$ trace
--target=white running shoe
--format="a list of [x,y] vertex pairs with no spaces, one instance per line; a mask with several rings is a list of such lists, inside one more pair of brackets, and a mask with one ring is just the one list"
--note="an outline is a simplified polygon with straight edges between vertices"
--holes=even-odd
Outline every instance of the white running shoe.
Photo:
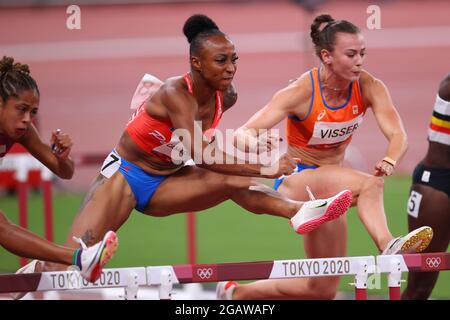
[[393,255],[398,254],[417,253],[421,252],[427,248],[431,241],[433,237],[433,230],[430,226],[425,226],[414,230],[405,236],[396,238],[391,240],[383,251],[381,255]]
[[[75,261],[73,262],[76,267],[78,267],[80,274],[83,278],[91,282],[95,282],[101,274],[103,266],[113,257],[118,245],[118,239],[116,235],[113,231],[108,231],[104,236],[102,241],[88,248],[80,238],[73,238],[76,242],[80,243],[82,249],[77,249],[74,253]],[[16,274],[23,273],[34,273],[38,260],[34,260],[17,271]],[[20,299],[25,296],[28,292],[16,292],[9,295],[15,300]]]
[[235,289],[238,284],[234,281],[223,281],[225,282],[220,282],[217,284],[216,291],[216,299],[219,300],[232,300],[232,296]]
[[80,273],[82,277],[91,282],[95,282],[101,274],[103,266],[113,257],[118,245],[118,239],[114,231],[108,231],[104,236],[102,241],[88,248],[81,239],[74,237],[73,239],[81,245],[82,249],[80,249],[73,255],[76,255],[76,261],[73,263],[80,268]]
[[305,234],[315,229],[324,223],[335,219],[346,213],[346,212],[352,203],[352,194],[350,190],[345,190],[330,198],[315,200],[308,186],[307,190],[312,200],[305,202],[301,208],[289,221],[291,225],[298,234]]

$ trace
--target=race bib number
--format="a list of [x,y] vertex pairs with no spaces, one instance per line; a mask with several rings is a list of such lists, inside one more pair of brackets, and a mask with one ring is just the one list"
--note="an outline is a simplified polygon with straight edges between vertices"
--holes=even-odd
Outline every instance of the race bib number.
[[120,168],[121,163],[121,159],[119,155],[114,152],[111,152],[106,158],[104,161],[100,172],[104,177],[109,178]]
[[413,191],[411,191],[407,206],[407,211],[409,215],[415,218],[419,218],[418,217],[422,196],[419,192]]

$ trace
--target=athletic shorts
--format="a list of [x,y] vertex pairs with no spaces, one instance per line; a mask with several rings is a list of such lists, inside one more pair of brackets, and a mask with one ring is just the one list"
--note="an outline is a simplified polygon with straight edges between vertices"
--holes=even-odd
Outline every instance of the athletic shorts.
[[450,169],[433,168],[425,166],[421,163],[419,163],[414,170],[412,178],[412,184],[420,184],[429,186],[437,190],[444,191],[450,198]]
[[[294,174],[306,169],[315,169],[319,166],[300,164],[302,163],[297,163],[297,166],[294,172]],[[276,179],[274,183],[274,190],[277,190],[282,183],[285,177],[286,176],[282,176],[282,177]]]
[[162,176],[151,174],[145,171],[140,167],[120,157],[120,156],[114,149],[104,161],[100,172],[104,177],[109,178],[118,170],[124,176],[132,191],[136,201],[135,209],[143,213],[148,203],[159,186],[168,176]]

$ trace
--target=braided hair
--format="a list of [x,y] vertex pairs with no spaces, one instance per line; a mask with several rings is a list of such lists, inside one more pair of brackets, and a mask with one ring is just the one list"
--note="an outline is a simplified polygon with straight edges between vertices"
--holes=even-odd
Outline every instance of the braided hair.
[[20,94],[24,91],[29,90],[33,90],[38,96],[40,95],[38,87],[36,81],[31,77],[30,72],[29,66],[18,62],[14,62],[14,58],[5,56],[0,60],[0,96],[5,103],[10,97],[18,98]]

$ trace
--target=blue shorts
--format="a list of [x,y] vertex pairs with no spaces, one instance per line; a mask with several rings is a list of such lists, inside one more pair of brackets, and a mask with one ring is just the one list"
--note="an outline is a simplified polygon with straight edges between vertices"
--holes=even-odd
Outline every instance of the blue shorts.
[[[319,166],[300,164],[302,163],[297,163],[297,166],[294,172],[295,173],[301,172],[302,170],[309,169],[315,169]],[[277,178],[274,183],[274,190],[277,190],[282,183],[285,177],[284,175],[283,177]]]
[[106,159],[102,168],[101,172],[105,177],[109,178],[117,169],[113,168],[115,166],[120,165],[118,169],[125,178],[132,191],[136,201],[135,209],[143,213],[148,203],[159,186],[168,176],[164,176],[156,175],[145,172],[142,168],[120,157],[114,149]]

